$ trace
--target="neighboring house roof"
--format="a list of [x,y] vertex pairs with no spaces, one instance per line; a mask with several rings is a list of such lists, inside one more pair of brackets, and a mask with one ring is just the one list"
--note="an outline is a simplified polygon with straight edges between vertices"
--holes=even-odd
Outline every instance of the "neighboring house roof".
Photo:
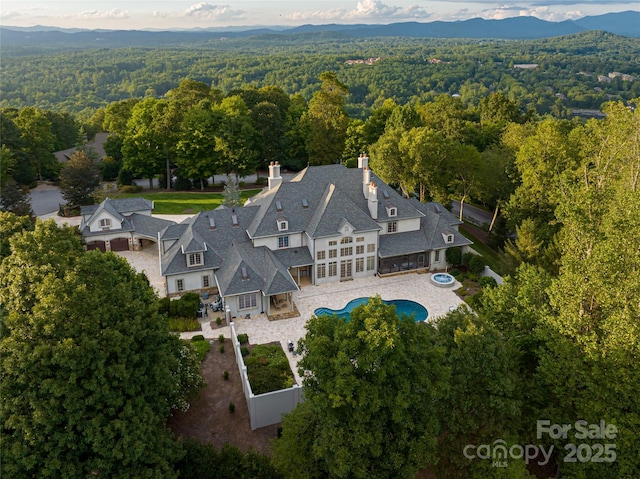
[[[83,145],[87,150],[96,154],[100,160],[107,156],[104,148],[104,144],[109,135],[108,133],[97,133],[93,142],[88,142]],[[78,146],[54,152],[54,156],[62,163],[66,163],[75,152],[79,150]]]

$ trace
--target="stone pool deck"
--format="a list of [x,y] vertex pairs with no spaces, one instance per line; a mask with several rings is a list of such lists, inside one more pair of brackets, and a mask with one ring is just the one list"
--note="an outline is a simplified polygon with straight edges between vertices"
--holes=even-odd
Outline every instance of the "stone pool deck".
[[301,384],[297,369],[297,361],[299,357],[288,352],[287,341],[292,339],[295,344],[307,333],[304,327],[316,308],[327,307],[334,309],[341,309],[350,301],[356,298],[373,296],[379,294],[383,300],[404,299],[415,301],[426,307],[429,313],[428,320],[444,315],[464,302],[453,292],[461,285],[457,282],[449,288],[438,287],[430,282],[431,273],[413,273],[382,278],[374,277],[344,282],[304,286],[300,291],[293,293],[293,300],[300,313],[298,317],[273,321],[269,321],[265,315],[255,315],[250,319],[238,318],[234,320],[237,332],[248,334],[250,343],[257,344],[280,342],[288,357],[297,382]]

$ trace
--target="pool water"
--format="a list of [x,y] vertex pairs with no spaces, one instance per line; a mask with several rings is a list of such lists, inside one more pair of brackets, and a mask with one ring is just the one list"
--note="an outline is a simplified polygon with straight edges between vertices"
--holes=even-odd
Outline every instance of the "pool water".
[[[399,300],[391,300],[387,301],[383,300],[383,303],[389,305],[395,305],[396,309],[396,313],[400,316],[405,315],[409,316],[414,315],[414,319],[416,322],[425,321],[428,316],[428,312],[426,308],[419,303],[409,300],[397,299]],[[314,312],[314,316],[327,315],[336,315],[342,318],[346,321],[350,321],[350,314],[353,309],[369,302],[369,297],[364,297],[351,300],[344,308],[337,310],[323,307],[317,308]]]

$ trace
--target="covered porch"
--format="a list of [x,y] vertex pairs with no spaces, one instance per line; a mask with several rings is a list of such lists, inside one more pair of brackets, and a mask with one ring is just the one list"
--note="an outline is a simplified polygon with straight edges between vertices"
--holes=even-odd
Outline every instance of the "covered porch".
[[425,252],[421,252],[419,253],[414,253],[383,258],[379,258],[378,273],[382,275],[404,272],[415,270],[421,270],[429,267],[428,260],[429,255]]

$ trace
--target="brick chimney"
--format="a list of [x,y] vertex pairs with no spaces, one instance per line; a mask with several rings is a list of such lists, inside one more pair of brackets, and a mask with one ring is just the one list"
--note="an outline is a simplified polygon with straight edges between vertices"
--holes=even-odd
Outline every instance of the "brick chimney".
[[370,182],[368,189],[368,194],[367,198],[369,211],[372,219],[377,220],[378,216],[378,206],[377,191],[377,187],[374,182]]
[[276,187],[282,182],[282,178],[280,174],[280,166],[278,162],[270,162],[269,168],[268,187],[269,190]]
[[371,171],[367,165],[363,170],[363,193],[365,198],[368,198],[369,186],[370,181],[371,183]]

